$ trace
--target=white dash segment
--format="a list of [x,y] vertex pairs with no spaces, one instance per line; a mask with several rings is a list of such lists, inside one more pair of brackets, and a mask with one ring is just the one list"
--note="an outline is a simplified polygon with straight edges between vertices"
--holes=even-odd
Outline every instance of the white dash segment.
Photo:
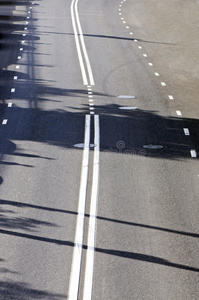
[[17,80],[18,78],[18,76],[14,76],[14,80]]
[[187,128],[183,128],[185,136],[186,135],[190,135],[189,129]]
[[182,115],[181,111],[176,111],[176,113],[178,116],[182,116]]
[[159,73],[158,74],[156,71],[155,76],[159,77],[157,76],[160,76]]
[[11,93],[14,93],[15,92],[15,88],[12,88],[11,91]]
[[147,57],[147,54],[143,54],[144,57]]
[[8,121],[8,119],[4,119],[2,122],[2,125],[6,125]]
[[163,86],[166,86],[166,83],[165,82],[161,82],[162,87]]
[[150,61],[148,64],[149,66],[153,66],[153,65]]
[[8,107],[12,107],[13,104],[12,103],[8,103]]
[[170,100],[174,100],[174,97],[171,95],[168,96]]
[[197,152],[196,151],[192,149],[190,152],[191,156],[191,157],[196,158],[197,156]]

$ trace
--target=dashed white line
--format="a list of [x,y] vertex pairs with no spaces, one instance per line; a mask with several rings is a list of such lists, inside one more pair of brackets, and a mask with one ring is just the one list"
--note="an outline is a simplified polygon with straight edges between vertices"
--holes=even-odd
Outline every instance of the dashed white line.
[[155,73],[155,76],[160,76],[159,73]]
[[185,136],[186,135],[190,135],[189,129],[187,128],[183,128]]
[[153,66],[153,65],[150,61],[148,64],[149,66]]
[[166,83],[165,82],[161,82],[162,87],[163,86],[166,86]]
[[182,116],[182,115],[181,111],[176,111],[176,113],[178,116]]
[[144,57],[147,57],[147,54],[143,54]]
[[14,93],[15,92],[15,88],[12,88],[11,91],[11,93]]
[[18,78],[18,76],[14,76],[14,80],[17,80]]
[[197,152],[196,151],[192,149],[190,152],[191,156],[191,157],[196,158],[197,156]]
[[172,95],[168,95],[168,96],[170,100],[174,100],[174,97]]
[[8,121],[8,119],[4,119],[2,122],[2,125],[6,125]]
[[8,107],[12,107],[13,104],[12,103],[8,103]]

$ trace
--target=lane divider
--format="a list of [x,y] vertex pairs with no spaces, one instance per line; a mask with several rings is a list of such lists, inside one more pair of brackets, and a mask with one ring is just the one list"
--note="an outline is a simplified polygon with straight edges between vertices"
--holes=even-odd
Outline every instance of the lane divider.
[[[118,9],[120,18],[123,23],[127,23],[122,15],[122,7],[123,3],[127,0],[124,0],[120,2],[119,7]],[[191,157],[197,157],[197,154],[195,150],[192,150],[190,151]],[[161,81],[160,83],[162,87],[166,87],[167,86],[166,82]],[[190,135],[189,130],[187,127],[186,130],[184,128],[185,135]],[[168,95],[169,100],[174,100],[174,99],[173,95]],[[177,116],[182,116],[182,115],[181,111],[176,111]],[[145,53],[142,53],[143,57],[147,58],[149,56]],[[152,62],[148,62],[148,65],[151,67],[153,67],[153,63]],[[161,75],[157,72],[154,73],[156,77],[159,77]],[[143,47],[140,45],[138,45],[138,49],[141,50],[143,50]],[[133,40],[136,44],[138,41],[137,39],[133,39]],[[129,34],[132,35],[133,35],[133,32],[130,31]],[[129,29],[129,26],[126,26],[126,29]]]
[[[84,38],[79,18],[77,3],[78,5],[78,0],[73,0],[71,4],[71,15],[72,23],[75,39],[78,57],[83,80],[83,84],[85,85],[92,84],[90,85],[95,85],[92,71],[91,67],[86,48],[84,40]],[[89,76],[89,81],[88,83],[88,78]],[[87,75],[88,72],[88,76]]]

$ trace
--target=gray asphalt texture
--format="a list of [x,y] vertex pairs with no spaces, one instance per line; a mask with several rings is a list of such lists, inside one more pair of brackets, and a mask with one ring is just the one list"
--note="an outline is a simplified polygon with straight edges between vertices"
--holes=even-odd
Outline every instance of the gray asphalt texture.
[[[195,0],[155,1],[128,0],[124,1],[102,0],[79,0],[78,9],[86,46],[96,85],[92,87],[95,112],[100,117],[100,171],[95,255],[92,300],[116,299],[135,300],[199,300],[199,256],[198,248],[199,226],[198,218],[199,184],[198,158],[191,157],[190,150],[199,151],[198,128],[198,79],[199,75],[198,30],[199,2]],[[35,2],[30,11],[31,1],[0,1],[0,121],[8,120],[6,125],[0,125],[0,168],[1,172],[0,227],[1,242],[0,253],[0,300],[17,299],[23,300],[42,299],[67,299],[70,279],[76,226],[83,149],[74,148],[75,144],[84,142],[85,115],[89,113],[87,86],[83,86],[71,20],[70,7],[71,1],[40,0]],[[84,242],[78,300],[82,299],[83,291],[87,235],[90,200],[88,195],[86,205]],[[92,183],[92,162],[89,166],[88,191],[89,196]],[[162,149],[147,149],[145,145],[160,145]],[[118,98],[119,95],[130,95],[136,98]],[[119,109],[128,106],[138,108],[134,110]],[[189,128],[190,136],[184,134],[183,128]],[[93,159],[93,152],[91,148],[90,163]],[[175,111],[179,111],[183,114],[179,117]],[[93,129],[91,129],[91,139],[93,142]],[[171,94],[175,100],[168,99]]]

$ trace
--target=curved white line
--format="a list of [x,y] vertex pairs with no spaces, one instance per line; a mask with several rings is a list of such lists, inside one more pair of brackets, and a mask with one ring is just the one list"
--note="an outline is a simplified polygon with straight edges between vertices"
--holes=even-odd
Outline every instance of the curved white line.
[[80,66],[81,71],[84,85],[88,85],[88,82],[86,73],[84,64],[82,55],[79,41],[78,36],[77,29],[75,21],[74,8],[74,2],[77,0],[73,0],[71,4],[71,14],[72,24],[74,32],[76,45],[78,55]]
[[89,76],[90,82],[91,85],[95,85],[92,71],[90,63],[87,52],[85,44],[82,30],[79,18],[78,9],[77,4],[78,6],[78,0],[76,0],[75,5],[75,11],[76,19],[77,23],[80,36],[80,39],[84,55],[85,59],[88,72]]

